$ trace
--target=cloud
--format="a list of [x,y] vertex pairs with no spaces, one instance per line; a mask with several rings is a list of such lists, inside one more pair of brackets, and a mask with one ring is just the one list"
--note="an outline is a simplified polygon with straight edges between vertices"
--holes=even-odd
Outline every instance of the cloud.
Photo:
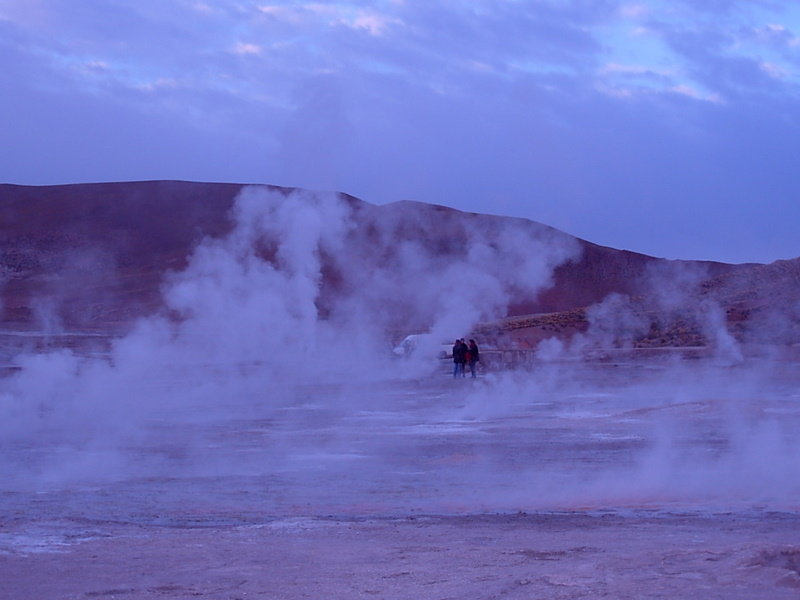
[[[794,182],[782,156],[793,151],[799,123],[790,108],[796,97],[798,65],[790,13],[772,5],[695,4],[654,5],[566,2],[452,4],[448,2],[404,3],[215,3],[213,12],[194,2],[84,3],[77,7],[61,0],[33,3],[11,0],[4,3],[0,60],[0,85],[9,110],[3,124],[9,142],[0,165],[0,180],[25,183],[168,178],[268,183],[340,190],[380,203],[406,198],[532,218],[596,242],[669,257],[767,260],[796,254],[792,241],[763,233],[778,227]],[[685,238],[680,231],[700,214],[709,222],[724,201],[727,219],[751,211],[725,228],[705,226]],[[753,223],[752,247],[730,243]],[[760,154],[778,154],[775,160],[747,169],[749,159]],[[731,136],[732,128],[750,130],[748,146]],[[664,234],[641,233],[654,226]],[[757,191],[768,180],[769,194]]]
[[298,26],[316,26],[320,24],[330,27],[342,25],[351,29],[365,32],[372,36],[380,36],[386,33],[389,28],[404,24],[400,18],[368,8],[361,8],[358,3],[303,3],[290,6],[276,5],[263,5],[258,7],[258,12],[268,18]]
[[719,94],[706,94],[689,85],[683,84],[679,84],[668,89],[676,93],[682,94],[694,99],[719,103],[723,101]]
[[788,28],[782,25],[776,24],[768,24],[761,27],[752,28],[752,35],[757,39],[767,43],[776,45],[780,47],[791,46],[796,46],[798,43],[798,37]]
[[234,53],[242,55],[261,55],[263,51],[262,47],[256,44],[241,42],[239,42],[234,46],[233,51]]
[[771,77],[776,79],[783,80],[788,79],[789,74],[786,70],[775,64],[768,62],[762,62],[760,66],[763,71],[767,73]]
[[358,14],[349,22],[345,20],[344,23],[356,30],[366,30],[370,35],[377,36],[383,35],[390,27],[397,25],[402,25],[403,23],[400,19],[388,17],[373,13],[367,12],[362,12]]

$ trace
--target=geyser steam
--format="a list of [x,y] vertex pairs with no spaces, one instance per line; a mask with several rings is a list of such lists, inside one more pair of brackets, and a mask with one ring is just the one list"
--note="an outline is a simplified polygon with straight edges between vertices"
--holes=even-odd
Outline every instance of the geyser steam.
[[[114,477],[125,475],[126,447],[147,442],[152,433],[144,431],[153,419],[194,419],[251,405],[275,407],[294,401],[286,386],[333,380],[364,380],[413,375],[420,366],[410,363],[400,372],[391,361],[389,331],[399,326],[427,328],[446,339],[464,332],[479,319],[502,316],[511,293],[533,293],[547,286],[554,266],[576,254],[576,244],[559,240],[551,230],[527,230],[518,223],[488,232],[451,221],[444,232],[434,232],[424,219],[413,226],[414,238],[399,231],[403,213],[415,208],[399,203],[384,218],[377,211],[363,216],[369,225],[357,230],[351,205],[338,195],[297,192],[288,195],[254,186],[243,190],[233,208],[236,226],[224,239],[207,238],[195,249],[185,270],[168,274],[163,287],[165,311],[140,321],[128,335],[114,343],[107,360],[86,359],[66,350],[17,357],[19,372],[3,381],[0,396],[4,440],[10,444],[40,444],[52,450],[29,468],[30,477],[57,478],[74,476],[76,463],[87,463],[87,474],[102,478],[104,463],[114,464]],[[323,290],[323,269],[335,274],[336,285]],[[21,471],[9,468],[10,481],[26,478]],[[433,253],[438,239],[451,246]],[[58,459],[70,453],[69,470]]]
[[[767,364],[751,368],[666,362],[623,366],[584,364],[552,342],[541,347],[550,353],[531,373],[487,374],[474,383],[455,382],[430,363],[392,360],[390,343],[396,331],[430,331],[444,341],[466,334],[477,321],[501,317],[511,300],[547,289],[555,266],[577,257],[579,248],[573,239],[523,221],[431,218],[436,208],[402,203],[380,208],[355,206],[334,194],[278,193],[255,187],[244,189],[234,206],[235,227],[227,237],[203,239],[183,271],[171,273],[163,282],[164,312],[142,320],[102,358],[85,358],[66,350],[16,356],[18,372],[0,381],[0,472],[5,490],[158,480],[163,488],[189,480],[213,501],[215,476],[256,495],[266,504],[280,497],[312,503],[354,502],[354,496],[430,510],[448,510],[457,497],[460,510],[502,510],[673,502],[737,502],[788,503],[798,491],[799,445],[787,428],[798,419],[796,382]],[[619,297],[591,310],[596,341],[637,329],[642,324],[625,316]],[[274,485],[282,492],[270,496],[260,491]]]

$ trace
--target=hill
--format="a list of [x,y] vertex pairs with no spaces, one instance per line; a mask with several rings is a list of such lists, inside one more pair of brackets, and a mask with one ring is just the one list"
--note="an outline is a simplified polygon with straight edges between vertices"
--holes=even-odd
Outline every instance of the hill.
[[[540,339],[545,331],[585,331],[592,319],[592,308],[609,298],[624,298],[633,313],[652,315],[648,326],[636,343],[675,344],[679,340],[668,331],[682,310],[691,312],[713,300],[720,305],[736,335],[756,336],[750,324],[797,318],[798,261],[780,261],[771,265],[738,265],[697,261],[672,261],[597,245],[532,221],[463,212],[444,207],[405,201],[378,207],[348,195],[337,194],[347,213],[339,250],[321,251],[321,277],[316,305],[323,319],[339,306],[344,295],[375,288],[374,301],[386,305],[386,325],[398,330],[425,327],[433,314],[418,311],[417,296],[424,295],[424,278],[450,276],[454,264],[465,264],[463,286],[469,295],[480,278],[468,270],[478,264],[502,267],[502,300],[492,299],[506,311],[494,328],[539,331],[528,339]],[[46,186],[0,185],[0,281],[2,285],[2,328],[7,331],[38,331],[52,329],[111,332],[124,331],[136,318],[164,309],[163,286],[165,274],[183,270],[201,241],[224,238],[236,227],[233,209],[244,185],[169,181],[148,181]],[[260,251],[265,259],[276,262],[275,249],[267,240]],[[297,190],[272,186],[257,186],[288,198]],[[794,340],[794,328],[783,329],[782,341]],[[407,293],[408,284],[420,287]]]

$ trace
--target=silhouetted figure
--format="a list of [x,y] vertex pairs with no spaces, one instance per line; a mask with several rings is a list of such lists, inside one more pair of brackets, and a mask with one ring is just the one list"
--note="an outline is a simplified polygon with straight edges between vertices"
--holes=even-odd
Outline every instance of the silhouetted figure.
[[474,339],[470,339],[468,347],[468,351],[469,355],[468,362],[472,378],[476,378],[476,366],[480,359],[479,349]]
[[462,338],[455,341],[452,351],[454,365],[453,378],[465,377],[466,354],[467,346]]

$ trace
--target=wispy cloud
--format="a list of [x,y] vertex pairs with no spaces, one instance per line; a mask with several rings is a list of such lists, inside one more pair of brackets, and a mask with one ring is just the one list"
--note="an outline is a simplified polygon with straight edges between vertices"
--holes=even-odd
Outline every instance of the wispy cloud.
[[[719,195],[749,203],[755,186],[740,173],[751,150],[728,150],[736,139],[730,122],[747,127],[752,149],[778,157],[760,168],[764,178],[783,186],[774,197],[791,196],[796,177],[783,158],[795,151],[800,132],[795,106],[800,89],[800,10],[783,3],[699,0],[477,2],[360,0],[331,2],[219,0],[73,2],[66,0],[4,0],[0,5],[0,92],[16,116],[0,119],[9,149],[0,158],[0,180],[26,182],[144,176],[247,181],[340,189],[379,202],[406,197],[492,212],[501,200],[506,211],[544,221],[590,238],[610,206],[628,197],[627,212],[635,216],[641,197],[669,196],[662,189],[686,188],[671,209],[691,211]],[[112,171],[87,166],[110,164],[108,147],[79,132],[96,129],[92,115],[114,115],[103,123],[108,137],[131,149],[139,146],[127,129],[159,135],[168,128],[177,145],[184,139],[192,151],[119,155]],[[693,155],[706,162],[740,166],[714,190],[684,158]],[[56,113],[73,124],[58,142],[45,142],[39,126]],[[55,143],[79,149],[69,161],[51,146]],[[612,235],[634,235],[636,228],[620,226]],[[699,138],[708,144],[699,155],[693,146]],[[241,147],[234,159],[221,148]],[[47,169],[33,168],[47,154]],[[611,235],[613,223],[599,233]]]
[[237,42],[233,48],[233,53],[241,55],[261,55],[264,49],[259,45],[251,43],[241,42]]
[[289,6],[283,5],[263,5],[258,7],[258,11],[264,16],[296,25],[310,25],[321,23],[331,26],[343,25],[352,29],[364,31],[369,34],[375,36],[383,35],[391,26],[402,25],[402,20],[389,14],[385,14],[370,8],[362,8],[359,4],[345,3],[301,3]]
[[672,92],[690,97],[690,98],[717,103],[721,103],[723,100],[719,94],[711,94],[705,93],[688,84],[680,84],[669,88]]

